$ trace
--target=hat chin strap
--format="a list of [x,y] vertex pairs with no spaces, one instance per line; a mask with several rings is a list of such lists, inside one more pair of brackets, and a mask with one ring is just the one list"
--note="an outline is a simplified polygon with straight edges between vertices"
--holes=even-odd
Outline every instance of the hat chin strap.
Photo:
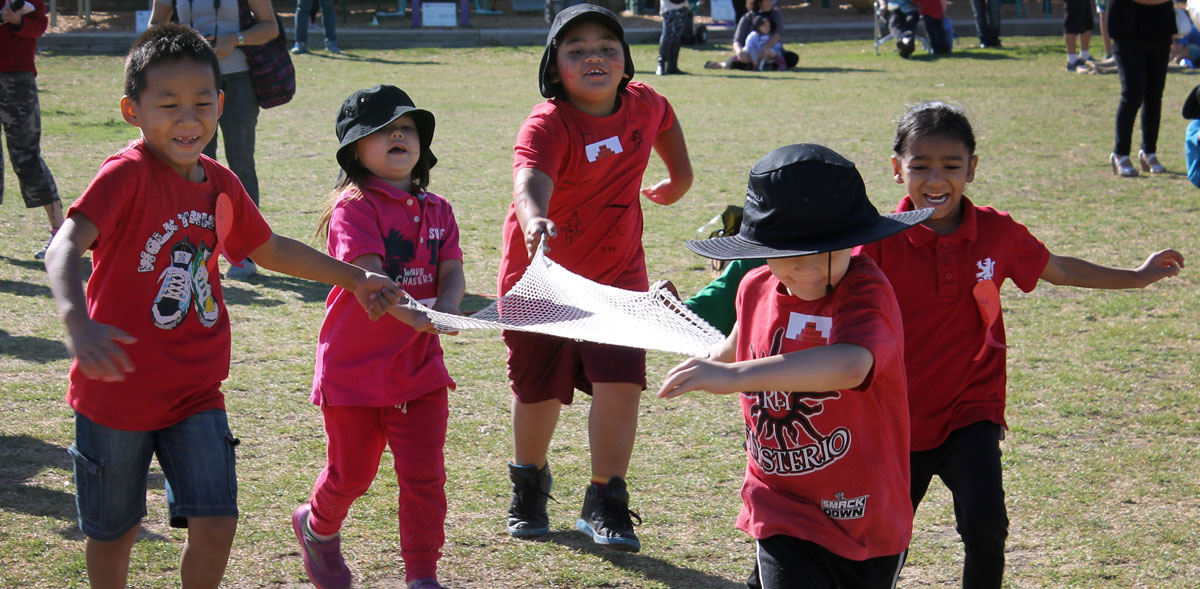
[[828,259],[827,268],[827,283],[826,287],[825,296],[829,296],[832,295],[834,288],[831,283],[832,256],[832,252],[827,252]]

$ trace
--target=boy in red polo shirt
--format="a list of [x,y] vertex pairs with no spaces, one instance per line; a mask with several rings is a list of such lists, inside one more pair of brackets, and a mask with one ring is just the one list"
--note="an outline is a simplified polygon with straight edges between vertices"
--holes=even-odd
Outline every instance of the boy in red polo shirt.
[[1056,255],[1007,214],[988,207],[977,207],[963,195],[965,185],[973,180],[977,161],[973,131],[963,111],[941,102],[920,103],[903,116],[897,128],[892,159],[895,182],[904,184],[909,194],[901,200],[896,212],[931,206],[935,212],[920,228],[860,247],[859,252],[874,260],[891,281],[903,316],[912,432],[912,504],[915,511],[935,473],[940,476],[953,495],[958,530],[964,545],[963,587],[1000,587],[1004,565],[1004,546],[1008,528],[1002,484],[999,441],[1003,438],[1006,376],[1005,337],[998,291],[1006,277],[1027,293],[1042,279],[1054,284],[1111,289],[1144,287],[1181,271],[1184,256],[1170,249],[1151,254],[1138,269],[1109,268],[1071,257]]
[[[540,93],[549,100],[537,105],[521,126],[515,148],[513,201],[505,221],[498,290],[502,296],[519,280],[543,239],[549,256],[561,266],[596,282],[630,290],[648,290],[642,242],[641,195],[662,206],[678,201],[691,185],[692,176],[684,135],[668,101],[647,85],[630,81],[635,71],[621,26],[611,10],[584,3],[559,12],[551,28],[539,72]],[[546,503],[552,485],[546,456],[562,405],[572,403],[574,387],[593,395],[589,420],[592,477],[576,527],[601,545],[636,553],[641,547],[633,528],[624,478],[632,455],[641,392],[645,387],[645,350],[595,344],[507,330],[502,335],[509,349],[508,372],[513,392],[514,457],[508,468],[514,491],[508,515],[508,531],[515,537],[538,537],[549,531]],[[645,189],[640,187],[652,148],[664,161],[669,177]]]
[[750,172],[742,227],[737,235],[686,243],[693,252],[720,260],[766,258],[768,267],[752,269],[741,281],[736,296],[737,321],[730,336],[704,359],[690,359],[670,370],[657,395],[670,398],[695,389],[721,394],[738,392],[746,427],[747,465],[737,526],[755,538],[758,558],[748,586],[775,589],[802,587],[894,588],[911,535],[912,514],[908,494],[908,412],[900,309],[887,279],[869,258],[851,255],[852,247],[903,231],[928,217],[929,209],[880,216],[867,198],[863,182],[854,164],[826,147],[802,143],[777,149],[760,160]]

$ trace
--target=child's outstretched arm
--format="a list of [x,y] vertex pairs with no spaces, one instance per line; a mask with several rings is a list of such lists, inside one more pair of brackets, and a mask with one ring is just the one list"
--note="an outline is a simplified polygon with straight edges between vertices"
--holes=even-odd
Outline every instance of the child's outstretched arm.
[[[522,229],[528,256],[532,258],[543,238],[553,238],[557,236],[557,226],[548,218],[549,204],[554,188],[554,181],[544,172],[530,167],[519,170],[514,177],[513,200],[517,219]],[[548,244],[544,251],[550,252]]]
[[853,388],[860,385],[870,373],[874,363],[873,354],[866,348],[853,344],[833,344],[790,353],[728,364],[708,359],[691,358],[671,369],[656,396],[663,398],[671,398],[690,391],[703,390],[718,394],[726,394],[741,391],[777,390],[782,391],[804,390],[809,391],[826,391]]
[[339,286],[353,293],[372,320],[376,320],[395,304],[402,301],[405,295],[402,289],[386,276],[379,272],[370,272],[360,267],[337,260],[298,241],[278,234],[272,234],[269,239],[250,254],[253,259],[265,268],[302,278]]
[[82,213],[74,212],[62,225],[48,249],[45,260],[51,290],[58,308],[58,313],[67,330],[66,346],[76,357],[80,369],[87,378],[109,382],[123,381],[125,374],[133,372],[135,368],[120,344],[133,344],[136,339],[118,328],[93,321],[88,315],[81,268],[82,253],[99,237],[99,229]]
[[463,262],[459,260],[444,260],[438,263],[437,270],[438,274],[437,279],[438,283],[437,296],[432,308],[437,311],[457,315],[461,315],[460,305],[465,294],[465,276],[463,270]]
[[677,201],[685,194],[692,184],[693,176],[684,135],[677,118],[671,127],[659,135],[653,146],[666,165],[668,178],[661,180],[653,186],[643,189],[642,193],[650,200],[660,205],[669,205]]
[[1143,288],[1164,278],[1177,275],[1184,266],[1184,258],[1178,251],[1167,249],[1151,254],[1138,268],[1126,269],[1102,266],[1077,258],[1051,254],[1040,278],[1057,285],[1105,289]]

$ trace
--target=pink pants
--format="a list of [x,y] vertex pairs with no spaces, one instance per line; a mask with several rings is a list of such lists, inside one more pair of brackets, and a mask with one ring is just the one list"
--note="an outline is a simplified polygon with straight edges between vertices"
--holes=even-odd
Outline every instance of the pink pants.
[[395,407],[326,406],[322,408],[328,441],[327,465],[316,481],[311,499],[310,526],[315,533],[329,536],[339,531],[352,503],[366,492],[375,478],[385,444],[392,450],[399,489],[399,528],[401,536],[401,554],[406,570],[406,581],[435,576],[444,540],[444,523],[447,510],[444,486],[446,479],[443,452],[447,429],[448,409],[447,390],[443,388]]

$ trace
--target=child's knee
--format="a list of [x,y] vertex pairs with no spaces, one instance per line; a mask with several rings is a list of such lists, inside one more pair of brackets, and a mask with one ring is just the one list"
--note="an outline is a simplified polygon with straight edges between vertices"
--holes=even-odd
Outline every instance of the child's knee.
[[220,516],[216,517],[188,517],[188,543],[198,547],[221,548],[227,548],[231,546],[237,530],[238,518],[231,516]]

